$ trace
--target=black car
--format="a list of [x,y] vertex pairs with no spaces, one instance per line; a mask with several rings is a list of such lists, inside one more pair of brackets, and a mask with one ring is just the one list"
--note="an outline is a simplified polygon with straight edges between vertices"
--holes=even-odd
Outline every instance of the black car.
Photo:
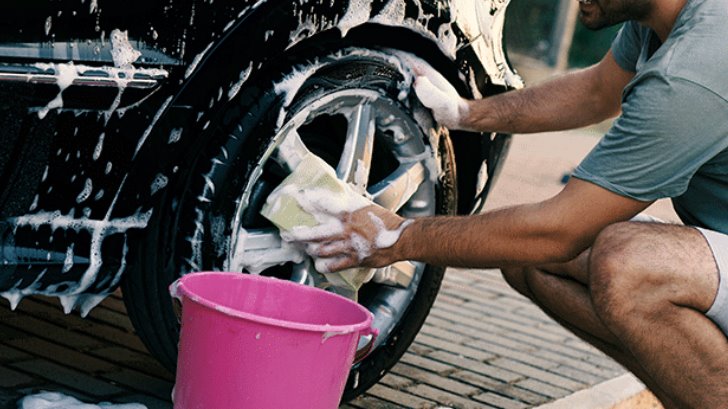
[[[247,271],[320,286],[326,281],[309,259],[291,255],[275,228],[258,213],[268,194],[291,170],[280,145],[305,153],[311,151],[337,169],[337,175],[380,204],[408,217],[478,212],[501,167],[510,136],[451,132],[439,127],[411,91],[413,60],[428,64],[449,80],[463,96],[484,97],[521,86],[502,49],[502,31],[508,0],[58,0],[5,0],[0,7],[0,253],[0,293],[14,308],[26,295],[41,294],[59,297],[67,313],[77,308],[83,316],[121,285],[131,320],[150,351],[170,370],[175,369],[179,314],[167,290],[170,283],[184,273],[206,270]],[[358,301],[372,312],[380,335],[370,356],[353,368],[344,397],[351,398],[374,384],[403,354],[419,330],[437,294],[444,269],[406,261],[378,270],[358,294]]]

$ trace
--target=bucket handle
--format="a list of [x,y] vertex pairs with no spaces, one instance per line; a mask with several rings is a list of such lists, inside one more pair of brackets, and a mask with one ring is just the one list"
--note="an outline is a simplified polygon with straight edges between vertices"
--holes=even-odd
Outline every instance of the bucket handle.
[[374,328],[367,328],[360,334],[361,338],[370,337],[369,341],[361,348],[356,351],[354,358],[353,364],[357,364],[366,358],[371,352],[375,341],[379,334],[378,329]]

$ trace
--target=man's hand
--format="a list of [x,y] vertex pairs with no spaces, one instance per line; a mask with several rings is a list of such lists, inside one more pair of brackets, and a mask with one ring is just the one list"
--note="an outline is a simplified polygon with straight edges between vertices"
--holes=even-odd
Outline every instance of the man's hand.
[[424,105],[431,110],[436,121],[441,125],[454,130],[458,129],[462,130],[467,129],[466,124],[467,117],[469,113],[469,106],[467,100],[461,97],[453,86],[439,73],[430,67],[422,65],[416,65],[412,67],[416,75],[413,87],[417,96]]
[[304,243],[306,251],[315,261],[316,269],[322,273],[334,272],[357,266],[370,267],[382,267],[399,260],[397,256],[396,245],[402,232],[412,221],[403,218],[388,210],[376,205],[372,205],[353,212],[336,215],[341,224],[335,228],[305,227],[297,227],[287,232],[283,236],[284,240]]

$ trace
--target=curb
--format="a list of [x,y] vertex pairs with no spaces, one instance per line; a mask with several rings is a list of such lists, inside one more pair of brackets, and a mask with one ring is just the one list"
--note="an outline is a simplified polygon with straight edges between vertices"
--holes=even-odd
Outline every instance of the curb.
[[660,404],[638,379],[631,374],[628,373],[613,379],[609,380],[550,403],[539,406],[534,409],[612,409],[663,408]]

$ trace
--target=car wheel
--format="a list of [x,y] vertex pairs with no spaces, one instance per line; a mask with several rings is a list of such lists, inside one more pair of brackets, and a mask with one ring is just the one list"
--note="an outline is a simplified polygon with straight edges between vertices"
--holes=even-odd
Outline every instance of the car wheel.
[[[208,270],[243,271],[286,279],[323,288],[327,284],[309,259],[282,242],[276,229],[258,213],[270,192],[291,172],[289,156],[313,152],[337,170],[337,176],[374,201],[408,218],[454,213],[457,206],[455,163],[448,135],[434,123],[428,111],[408,92],[413,78],[409,69],[414,57],[390,50],[370,50],[358,48],[323,54],[317,58],[289,58],[255,77],[254,85],[244,87],[217,116],[207,148],[198,154],[188,178],[165,201],[139,247],[123,288],[130,317],[149,350],[170,370],[176,365],[176,349],[179,331],[178,312],[166,289],[171,282],[185,272]],[[421,327],[439,290],[444,269],[417,262],[402,262],[375,272],[374,280],[364,285],[357,294],[359,302],[371,311],[380,334],[370,355],[352,368],[344,395],[349,400],[375,384],[402,356]]]

